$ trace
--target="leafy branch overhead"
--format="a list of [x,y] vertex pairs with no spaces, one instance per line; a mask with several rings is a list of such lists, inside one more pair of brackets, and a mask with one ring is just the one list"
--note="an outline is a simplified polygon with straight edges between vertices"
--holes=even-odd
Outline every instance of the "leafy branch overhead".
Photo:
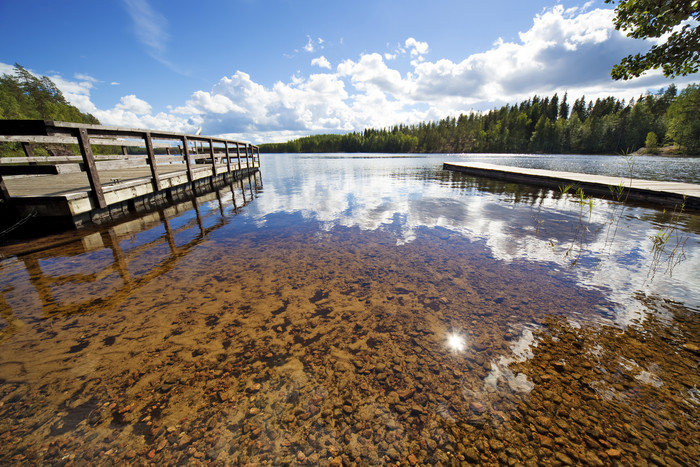
[[615,24],[616,29],[627,33],[627,36],[638,39],[661,38],[666,40],[652,46],[646,54],[630,55],[622,59],[620,63],[614,66],[611,73],[615,80],[636,78],[648,70],[662,68],[665,77],[683,76],[697,72],[700,65],[700,0],[604,0],[609,4],[617,4],[615,11],[616,15]]

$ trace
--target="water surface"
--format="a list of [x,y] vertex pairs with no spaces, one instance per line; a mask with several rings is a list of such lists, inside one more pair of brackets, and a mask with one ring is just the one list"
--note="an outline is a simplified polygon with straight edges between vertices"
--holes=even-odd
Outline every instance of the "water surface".
[[[561,193],[441,171],[441,164],[454,156],[382,157],[323,155],[263,155],[261,173],[218,192],[106,229],[52,238],[56,245],[6,248],[0,264],[0,438],[2,463],[182,463],[338,465],[423,464],[623,464],[660,463],[690,465],[698,456],[700,261],[700,223],[698,217],[596,199],[592,209]],[[665,249],[654,248],[655,235],[670,231]]]

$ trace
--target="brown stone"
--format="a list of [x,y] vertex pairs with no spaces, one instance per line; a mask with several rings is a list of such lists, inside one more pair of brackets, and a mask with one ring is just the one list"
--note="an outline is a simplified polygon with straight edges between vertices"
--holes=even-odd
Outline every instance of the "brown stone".
[[487,411],[486,407],[482,404],[480,402],[472,401],[469,404],[470,411],[471,410],[477,414],[482,414]]

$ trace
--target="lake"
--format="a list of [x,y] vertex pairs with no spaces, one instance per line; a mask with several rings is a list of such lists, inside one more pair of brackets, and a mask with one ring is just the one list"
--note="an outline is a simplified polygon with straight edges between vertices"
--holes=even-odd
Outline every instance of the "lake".
[[[693,465],[700,456],[700,371],[700,215],[596,198],[591,206],[572,194],[442,171],[442,162],[466,160],[627,176],[631,169],[625,157],[599,156],[263,154],[260,172],[221,190],[112,227],[68,233],[0,248],[0,464],[100,464],[337,465],[570,464]],[[632,169],[635,177],[699,183],[700,159],[636,157]]]

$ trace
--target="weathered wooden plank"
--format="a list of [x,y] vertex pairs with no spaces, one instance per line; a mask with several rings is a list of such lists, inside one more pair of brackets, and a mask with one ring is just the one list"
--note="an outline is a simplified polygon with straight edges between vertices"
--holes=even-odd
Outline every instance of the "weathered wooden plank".
[[212,168],[212,172],[214,176],[217,176],[216,160],[215,156],[213,143],[213,139],[210,138],[208,141],[209,143],[209,151],[211,159]]
[[89,137],[85,128],[79,128],[77,131],[78,141],[80,149],[82,155],[92,192],[94,200],[99,209],[106,207],[106,204],[104,195],[95,163],[94,157],[90,143]]
[[154,190],[159,192],[161,189],[161,185],[158,173],[156,157],[154,151],[153,144],[150,133],[147,132],[145,135],[145,141],[147,152],[147,160],[152,174]]
[[[35,144],[77,144],[77,139],[73,136],[50,136],[30,135],[26,136],[18,135],[0,135],[0,142],[15,142]],[[110,146],[135,147],[144,147],[143,140],[133,140],[93,137],[91,135],[91,144],[95,145]],[[154,143],[154,147],[159,148],[169,148],[171,145],[167,143]]]
[[227,164],[227,171],[230,172],[231,172],[231,164],[229,150],[228,142],[225,141],[224,143],[225,147],[225,152]]
[[25,175],[55,175],[59,173],[56,165],[25,165],[0,165],[0,175],[8,176]]
[[1,174],[0,175],[0,199],[4,200],[9,202],[10,198],[10,194],[9,193],[6,185]]
[[30,158],[34,156],[33,152],[32,147],[29,143],[25,142],[22,142],[22,146],[24,151],[27,158]]
[[188,180],[190,183],[194,181],[192,166],[189,155],[189,150],[188,146],[189,144],[187,136],[182,136],[183,149],[183,153],[186,165],[187,166]]
[[47,129],[44,121],[40,120],[0,120],[0,135],[47,135]]

